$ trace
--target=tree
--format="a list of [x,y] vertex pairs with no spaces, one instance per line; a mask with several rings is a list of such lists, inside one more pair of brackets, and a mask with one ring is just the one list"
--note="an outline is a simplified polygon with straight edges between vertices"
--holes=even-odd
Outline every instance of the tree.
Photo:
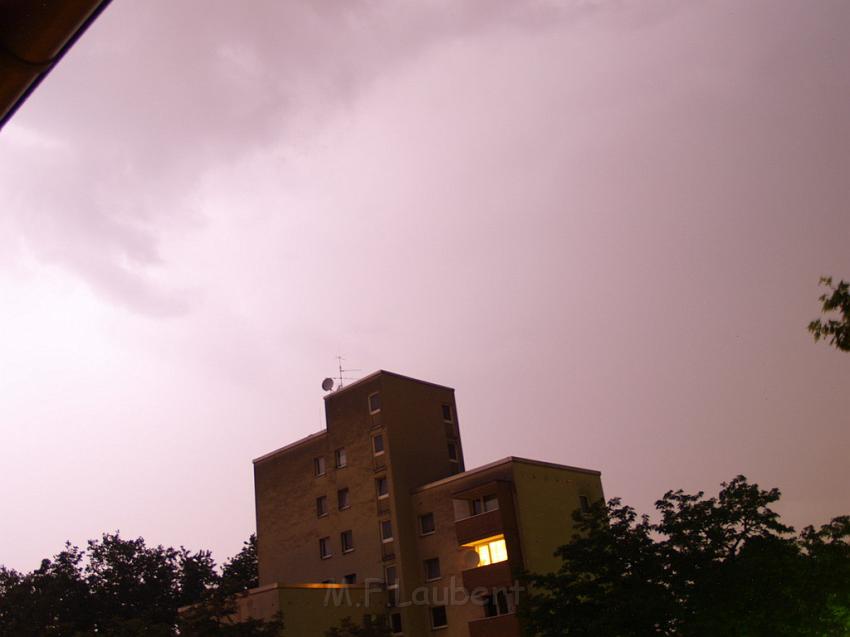
[[390,631],[386,616],[380,615],[376,615],[364,614],[360,625],[354,623],[350,617],[344,618],[339,625],[332,628],[325,632],[325,637],[389,637]]
[[808,326],[808,330],[813,334],[815,341],[822,339],[829,340],[829,344],[843,351],[850,351],[850,283],[841,280],[837,285],[833,284],[832,277],[821,277],[820,284],[830,289],[832,293],[826,293],[818,297],[822,304],[822,311],[825,313],[837,311],[840,318],[818,319],[811,321]]
[[226,594],[234,594],[255,588],[259,585],[258,564],[256,534],[251,534],[248,540],[243,543],[243,547],[238,554],[227,561],[223,566],[220,587]]
[[[256,582],[256,550],[253,536],[238,555],[227,561],[221,576],[209,551],[192,552],[184,548],[149,547],[142,538],[126,539],[115,533],[88,542],[85,550],[69,544],[53,558],[43,560],[39,568],[29,573],[21,573],[0,566],[0,637],[95,637],[105,635],[112,637],[201,637],[269,637],[280,634],[282,622],[279,617],[269,622],[254,620],[238,623],[230,621],[236,608],[231,592],[245,590]],[[191,612],[182,617],[177,610],[187,606]]]
[[739,476],[724,485],[716,498],[670,490],[656,504],[660,519],[656,524],[616,499],[594,505],[588,514],[575,513],[577,535],[556,553],[564,560],[557,573],[528,575],[529,591],[519,608],[532,632],[541,636],[600,635],[622,637],[644,635],[691,637],[721,635],[733,637],[778,636],[848,636],[850,625],[850,517],[837,518],[819,530],[808,527],[796,537],[770,507],[781,497],[778,489],[765,490]]

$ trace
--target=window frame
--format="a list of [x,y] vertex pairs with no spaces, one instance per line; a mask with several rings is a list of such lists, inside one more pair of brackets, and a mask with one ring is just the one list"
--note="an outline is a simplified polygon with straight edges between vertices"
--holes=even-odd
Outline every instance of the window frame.
[[[389,498],[389,482],[387,476],[380,476],[375,479],[375,484],[377,499],[381,500]],[[381,483],[383,483],[385,487],[385,490],[382,494],[380,487]]]
[[[436,530],[436,521],[435,516],[433,512],[429,512],[418,516],[419,522],[419,532],[420,536],[426,536],[434,534]],[[430,516],[431,522],[431,529],[426,531],[423,524],[423,520]]]
[[[443,605],[436,605],[430,606],[429,611],[429,618],[431,629],[435,630],[449,627],[448,626],[448,616],[447,609],[446,605],[442,604]],[[435,616],[434,614],[437,609],[442,609],[442,613],[444,618],[444,623],[440,624],[435,624]]]
[[[391,635],[403,635],[403,627],[401,613],[397,612],[389,614],[390,632]],[[396,626],[394,622],[394,618],[397,619],[397,625],[398,629],[396,631]]]
[[579,497],[579,508],[582,514],[589,514],[591,509],[590,500],[588,496],[579,494],[578,499]]
[[317,518],[323,518],[328,516],[329,512],[327,504],[327,495],[323,495],[316,498],[316,508]]
[[345,447],[340,447],[334,451],[335,468],[339,469],[347,467],[347,455]]
[[351,508],[350,494],[350,490],[347,486],[337,490],[337,499],[338,511],[343,511]]
[[[442,577],[441,567],[439,557],[434,557],[423,560],[424,577],[426,582],[431,582],[440,580]],[[436,566],[435,574],[431,574],[431,567]]]
[[333,555],[330,544],[330,536],[319,537],[319,553],[321,559],[330,559]]
[[[373,456],[377,456],[385,454],[385,444],[384,437],[383,433],[377,433],[372,436],[372,448]],[[376,445],[375,443],[379,438],[381,449],[379,450],[376,449]]]
[[324,456],[317,456],[313,458],[314,470],[314,477],[321,477],[327,474],[327,469],[326,462]]
[[450,462],[458,464],[459,462],[459,449],[456,441],[451,440],[447,442],[447,451],[448,457]]
[[485,618],[492,618],[510,614],[513,612],[506,592],[502,589],[497,589],[491,594],[485,597],[485,601],[483,605]]
[[[454,410],[452,405],[448,403],[442,403],[442,416],[443,422],[448,423],[454,423]],[[448,419],[446,416],[446,412],[448,409]]]
[[[388,543],[394,541],[394,536],[392,523],[391,519],[385,519],[383,520],[379,520],[379,533],[382,543]],[[389,524],[389,530],[390,534],[389,537],[385,537],[384,532],[385,524]]]
[[[353,552],[355,548],[353,540],[353,530],[349,529],[340,532],[340,544],[342,553],[345,554]],[[349,542],[346,542],[346,538],[348,538]]]
[[[374,392],[368,395],[367,402],[367,406],[369,410],[370,416],[381,412],[381,401],[380,392]],[[377,396],[377,407],[375,410],[372,405],[372,399]]]

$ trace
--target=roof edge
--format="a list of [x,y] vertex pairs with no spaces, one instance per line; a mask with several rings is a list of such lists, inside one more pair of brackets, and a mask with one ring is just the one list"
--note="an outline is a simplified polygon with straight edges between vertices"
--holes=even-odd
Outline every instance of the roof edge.
[[426,484],[412,489],[410,493],[418,493],[439,486],[450,483],[463,478],[490,470],[502,465],[513,463],[519,463],[566,470],[598,476],[601,476],[601,471],[597,470],[584,468],[513,456],[508,457],[444,478]]
[[323,397],[325,401],[356,386],[373,379],[381,375],[391,376],[405,380],[410,381],[424,385],[427,385],[454,392],[455,388],[428,381],[419,379],[394,372],[388,371],[383,369],[379,369],[337,390],[330,392]]
[[279,448],[253,459],[252,463],[256,465],[277,455],[284,452],[313,440],[317,439],[328,434],[326,428],[324,430],[311,434]]

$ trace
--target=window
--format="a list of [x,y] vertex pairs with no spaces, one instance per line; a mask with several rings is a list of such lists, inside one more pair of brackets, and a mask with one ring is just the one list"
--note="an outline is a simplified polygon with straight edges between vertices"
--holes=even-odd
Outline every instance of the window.
[[445,627],[448,625],[447,620],[446,606],[433,606],[431,609],[431,626],[433,629]]
[[386,476],[383,476],[376,479],[376,490],[378,498],[381,499],[388,497],[389,494],[388,489],[388,480]]
[[351,585],[356,583],[356,574],[354,573],[350,573],[352,574],[348,574],[343,577],[343,583]]
[[319,544],[320,558],[325,559],[331,557],[330,542],[330,537],[323,537],[319,539]]
[[374,393],[368,396],[368,403],[370,415],[381,411],[381,402],[379,393]]
[[396,566],[392,565],[385,566],[385,583],[388,588],[397,587],[398,585],[397,571]]
[[435,532],[435,521],[433,513],[426,513],[426,514],[419,516],[419,520],[420,532],[421,535],[427,535]]
[[333,578],[329,578],[321,581],[322,584],[331,584],[335,583],[335,580]]
[[441,574],[439,558],[432,558],[424,561],[424,568],[426,581],[440,580]]
[[471,515],[477,515],[499,509],[498,497],[494,494],[490,494],[470,501],[470,511]]
[[442,417],[444,422],[451,423],[453,422],[453,417],[452,406],[448,404],[442,404]]
[[384,453],[384,442],[382,434],[377,434],[372,438],[373,446],[373,454],[377,456]]
[[347,466],[347,461],[346,452],[345,448],[340,448],[335,451],[335,464],[336,468],[343,468]]
[[380,523],[380,530],[382,542],[386,543],[393,540],[393,536],[392,525],[390,520],[382,520]]
[[590,505],[588,497],[580,494],[579,498],[580,508],[581,512],[586,514],[590,512]]
[[449,442],[447,446],[449,460],[452,462],[458,462],[458,454],[457,445],[453,442]]
[[390,624],[391,634],[397,635],[402,633],[402,619],[400,613],[392,613],[390,616]]
[[338,498],[338,509],[342,510],[346,509],[350,507],[349,496],[349,488],[344,488],[339,490],[337,494]]
[[490,596],[485,599],[484,607],[485,617],[494,617],[507,614],[510,612],[507,596],[504,590],[499,590],[495,592],[495,594]]
[[463,545],[474,550],[478,556],[478,566],[486,566],[492,564],[506,561],[508,558],[505,540],[503,535],[499,535],[476,542]]
[[389,565],[385,567],[385,583],[388,595],[388,603],[390,607],[395,607],[398,602],[398,594],[399,584],[397,576],[396,565]]
[[328,514],[327,503],[327,496],[321,496],[316,499],[316,507],[317,517],[321,518]]
[[346,553],[350,552],[354,550],[353,537],[353,533],[351,530],[347,530],[340,533],[342,552]]
[[325,457],[315,457],[314,460],[314,474],[316,477],[320,476],[325,475],[326,471],[325,462]]

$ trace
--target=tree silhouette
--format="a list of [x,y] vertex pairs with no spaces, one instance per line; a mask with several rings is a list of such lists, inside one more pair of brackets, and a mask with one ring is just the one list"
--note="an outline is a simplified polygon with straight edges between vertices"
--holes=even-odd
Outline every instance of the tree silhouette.
[[670,490],[655,504],[661,520],[654,524],[617,499],[594,504],[588,513],[575,512],[577,535],[556,552],[564,561],[556,573],[527,575],[529,590],[519,607],[532,634],[548,637],[603,635],[621,637],[651,635],[693,637],[720,635],[734,637],[775,636],[848,636],[850,625],[850,516],[838,518],[817,530],[809,526],[796,536],[770,507],[781,497],[778,489],[765,490],[739,476],[724,485],[716,498]]
[[808,329],[813,335],[816,342],[821,339],[828,340],[829,344],[843,351],[850,351],[850,283],[841,280],[837,285],[833,284],[832,277],[821,277],[820,284],[830,289],[831,293],[822,294],[819,298],[822,304],[822,311],[825,313],[837,311],[840,318],[818,319],[809,322]]
[[[269,637],[280,633],[282,622],[280,617],[268,622],[254,620],[237,624],[227,620],[235,610],[232,593],[246,590],[256,582],[256,547],[253,535],[238,554],[226,562],[221,576],[209,551],[192,552],[186,549],[147,545],[142,538],[124,539],[116,532],[88,542],[85,550],[69,544],[53,558],[43,560],[39,568],[27,574],[0,567],[0,637],[93,637],[107,635],[111,637],[210,637],[214,635],[229,637]],[[182,616],[178,611],[182,607],[190,607]]]

